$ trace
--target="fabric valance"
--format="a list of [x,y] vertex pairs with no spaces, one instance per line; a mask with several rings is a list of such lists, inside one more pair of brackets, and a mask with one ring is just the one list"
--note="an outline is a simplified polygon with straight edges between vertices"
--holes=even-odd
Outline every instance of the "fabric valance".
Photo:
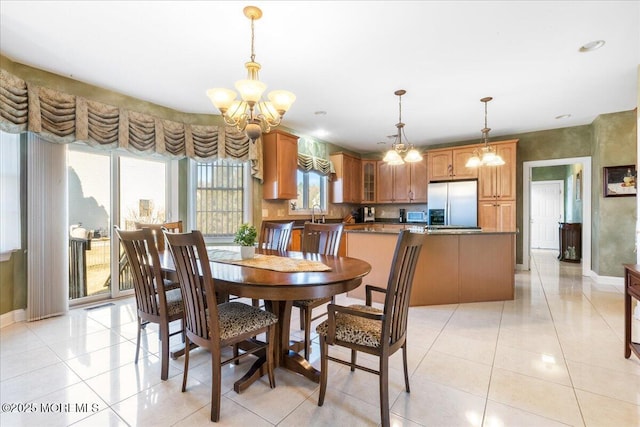
[[200,161],[210,161],[218,159],[251,160],[252,176],[262,181],[262,140],[252,144],[246,135],[232,127],[212,125],[196,125],[167,120],[147,114],[100,102],[31,83],[0,69],[0,129],[9,133],[34,132],[44,140],[55,143],[68,143],[79,141],[95,147],[110,149],[122,148],[140,153],[156,153],[173,158],[190,158]]
[[298,169],[305,171],[314,171],[319,173],[323,175],[329,175],[335,172],[333,165],[330,160],[325,159],[301,153],[298,153]]
[[327,152],[327,147],[325,143],[316,140],[312,138],[301,136],[298,140],[298,169],[305,171],[313,171],[325,175],[336,174]]

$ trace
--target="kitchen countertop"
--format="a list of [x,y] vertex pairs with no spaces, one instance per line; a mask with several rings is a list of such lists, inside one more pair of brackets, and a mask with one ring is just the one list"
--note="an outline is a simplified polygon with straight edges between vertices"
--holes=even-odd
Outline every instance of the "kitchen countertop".
[[[428,235],[477,235],[500,234],[516,234],[518,231],[493,231],[477,229],[470,230],[466,229],[443,229],[441,230],[430,230],[422,232]],[[345,229],[344,233],[364,233],[387,234],[399,234],[400,230],[398,229],[389,229],[372,227],[368,227],[363,229]]]

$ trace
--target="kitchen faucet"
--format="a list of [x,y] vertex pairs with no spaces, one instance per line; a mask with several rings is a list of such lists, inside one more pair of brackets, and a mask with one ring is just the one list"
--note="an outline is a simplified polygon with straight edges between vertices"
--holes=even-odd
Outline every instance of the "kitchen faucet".
[[317,204],[313,204],[312,207],[311,219],[311,223],[315,223],[315,212],[316,206],[319,210],[321,214],[321,207]]

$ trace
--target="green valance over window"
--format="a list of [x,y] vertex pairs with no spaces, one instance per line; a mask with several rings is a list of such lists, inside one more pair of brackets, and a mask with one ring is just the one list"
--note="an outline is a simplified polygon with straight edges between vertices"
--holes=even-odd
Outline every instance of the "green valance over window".
[[201,161],[209,161],[219,159],[231,159],[251,162],[252,176],[262,181],[262,140],[252,144],[246,135],[229,126],[190,124],[169,120],[116,105],[111,105],[26,81],[0,68],[0,129],[9,133],[33,132],[45,140],[55,143],[68,143],[79,141],[95,147],[110,149],[122,148],[139,153],[155,153],[174,158],[190,158]]
[[329,175],[335,172],[333,165],[329,159],[326,150],[326,144],[309,138],[300,137],[298,141],[298,169],[305,171],[313,171],[325,175]]

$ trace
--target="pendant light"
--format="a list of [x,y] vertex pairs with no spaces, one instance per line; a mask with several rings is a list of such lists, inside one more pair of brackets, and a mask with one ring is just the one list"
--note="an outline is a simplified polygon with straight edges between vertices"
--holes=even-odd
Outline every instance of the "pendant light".
[[[401,165],[407,162],[418,162],[423,160],[422,156],[419,152],[412,144],[408,143],[404,130],[405,125],[402,121],[401,112],[402,112],[401,103],[401,99],[402,95],[406,94],[406,90],[401,89],[394,92],[395,95],[399,97],[399,122],[396,124],[397,132],[394,143],[393,143],[391,148],[384,156],[383,160],[391,165]],[[404,158],[400,155],[406,153]]]
[[487,103],[493,99],[492,97],[485,97],[479,100],[484,103],[484,127],[481,131],[482,133],[482,137],[481,141],[485,144],[482,148],[474,150],[473,156],[466,162],[465,166],[471,168],[483,166],[500,166],[505,164],[505,161],[497,153],[494,147],[490,146],[488,134],[491,129],[487,127]]

